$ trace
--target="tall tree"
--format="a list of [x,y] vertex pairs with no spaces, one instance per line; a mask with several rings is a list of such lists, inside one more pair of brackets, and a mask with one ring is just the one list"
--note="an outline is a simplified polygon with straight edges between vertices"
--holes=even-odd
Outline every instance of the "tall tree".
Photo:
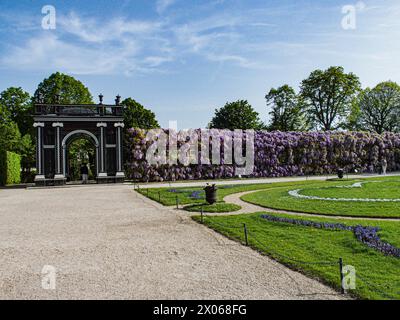
[[0,150],[2,150],[11,151],[16,153],[20,153],[20,149],[21,135],[18,128],[17,124],[14,122],[11,121],[7,122],[0,122]]
[[31,175],[31,169],[35,166],[36,156],[36,148],[31,136],[32,135],[26,134],[20,140],[18,153],[22,156],[21,161],[22,173],[21,177],[24,182],[30,182],[33,178]]
[[133,128],[148,129],[159,128],[159,124],[154,113],[150,110],[147,109],[142,105],[133,99],[132,98],[127,98],[121,103],[124,107],[124,123],[126,128]]
[[209,125],[209,128],[234,130],[235,129],[251,129],[258,130],[263,128],[264,126],[259,117],[259,113],[254,110],[247,100],[239,100],[235,102],[226,103],[224,107],[215,110],[215,114]]
[[358,122],[361,129],[376,132],[380,134],[386,131],[394,131],[398,132],[400,128],[399,122],[400,118],[400,87],[397,83],[390,81],[380,83],[372,89],[368,88],[362,92],[357,100],[358,104],[357,122]]
[[345,74],[343,67],[331,67],[324,71],[320,70],[313,71],[307,79],[303,80],[301,87],[301,95],[304,101],[304,108],[305,114],[314,129],[321,129],[327,131],[337,129],[342,126],[346,116],[350,111],[352,101],[360,89],[360,82],[358,77],[352,73]]
[[34,99],[38,100],[40,96],[45,103],[55,103],[57,102],[67,104],[89,104],[93,103],[93,98],[87,87],[84,86],[82,82],[70,76],[57,72],[50,75],[50,77],[45,79],[39,84],[37,89],[34,94]]
[[301,112],[301,100],[293,88],[288,85],[284,85],[276,89],[273,87],[265,97],[267,101],[267,105],[273,109],[269,113],[271,117],[271,120],[268,126],[268,130],[273,131],[281,131],[285,132],[294,131],[302,131],[306,129],[306,125]]
[[11,87],[1,92],[0,97],[0,103],[2,110],[0,117],[4,118],[4,121],[11,121],[15,122],[18,126],[21,136],[31,132],[33,123],[32,106],[31,99],[29,93],[25,92],[22,88]]

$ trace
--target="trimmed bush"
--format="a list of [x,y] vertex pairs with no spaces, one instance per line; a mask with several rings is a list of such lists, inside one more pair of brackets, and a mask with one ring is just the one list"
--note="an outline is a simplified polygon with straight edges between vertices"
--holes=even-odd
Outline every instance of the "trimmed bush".
[[17,184],[21,182],[21,156],[15,153],[7,151],[0,151],[0,185]]

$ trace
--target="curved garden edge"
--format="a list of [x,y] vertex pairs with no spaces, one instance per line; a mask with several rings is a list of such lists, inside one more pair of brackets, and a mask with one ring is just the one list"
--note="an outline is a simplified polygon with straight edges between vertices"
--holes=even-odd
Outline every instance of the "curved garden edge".
[[357,216],[332,215],[330,214],[318,214],[310,213],[295,211],[283,210],[270,208],[258,205],[248,202],[242,199],[242,197],[249,194],[258,192],[262,192],[264,190],[260,190],[254,191],[255,190],[228,195],[224,199],[225,202],[235,204],[240,206],[243,208],[240,210],[235,212],[225,213],[226,214],[242,214],[260,212],[281,213],[295,216],[316,217],[325,218],[329,218],[341,220],[342,219],[354,220],[387,221],[391,221],[400,222],[400,218],[371,217]]
[[192,204],[183,206],[183,210],[188,211],[186,212],[200,213],[203,206],[203,212],[206,213],[228,213],[228,214],[241,210],[242,207],[238,205],[232,203],[222,202],[218,202],[212,205],[206,204]]

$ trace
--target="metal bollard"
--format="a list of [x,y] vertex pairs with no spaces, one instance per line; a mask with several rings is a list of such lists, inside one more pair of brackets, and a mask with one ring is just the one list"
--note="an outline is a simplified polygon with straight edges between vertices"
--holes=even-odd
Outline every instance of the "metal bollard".
[[159,201],[161,204],[161,193],[159,190],[158,195]]
[[246,246],[248,246],[248,234],[246,225],[245,223],[243,224],[244,228],[244,233]]
[[176,197],[176,209],[179,209],[179,199],[177,194]]
[[203,218],[203,213],[204,215],[203,210],[203,206],[205,205],[202,205],[201,208],[201,221],[202,225],[204,221]]
[[339,258],[339,263],[340,275],[340,279],[341,293],[344,294],[345,294],[345,290],[343,286],[344,275],[343,272],[343,259],[341,258]]

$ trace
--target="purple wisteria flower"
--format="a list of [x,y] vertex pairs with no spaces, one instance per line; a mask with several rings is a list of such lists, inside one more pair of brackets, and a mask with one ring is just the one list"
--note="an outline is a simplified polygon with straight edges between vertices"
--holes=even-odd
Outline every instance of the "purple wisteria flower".
[[340,230],[347,231],[351,231],[355,234],[356,239],[363,243],[369,247],[379,251],[386,255],[395,257],[400,258],[400,249],[392,245],[381,240],[378,234],[379,229],[378,227],[364,226],[359,225],[357,226],[348,226],[343,224],[337,223],[328,223],[316,222],[307,220],[295,219],[263,214],[265,215],[261,215],[262,218],[272,222],[289,223],[291,224],[321,229]]
[[[254,148],[254,158],[255,166],[251,177],[275,177],[298,176],[336,173],[339,168],[343,168],[347,172],[376,172],[379,168],[382,158],[386,158],[388,166],[387,171],[393,171],[400,170],[400,161],[398,161],[400,145],[400,134],[388,133],[381,135],[372,133],[350,132],[277,132],[257,131],[255,135]],[[150,165],[146,160],[146,153],[152,142],[146,139],[146,130],[136,129],[129,129],[126,133],[125,145],[126,161],[125,167],[127,176],[133,179],[139,179],[143,181],[165,181],[231,178],[235,176],[235,165],[225,163],[222,151],[220,164],[202,164],[200,160],[201,138],[199,142],[198,154],[199,158],[198,164],[191,164],[186,167],[180,164],[168,165]],[[185,139],[180,140],[176,141],[178,148],[185,143]],[[201,129],[193,130],[201,137]],[[221,141],[221,151],[223,150],[224,141]],[[168,130],[163,131],[167,134]]]

